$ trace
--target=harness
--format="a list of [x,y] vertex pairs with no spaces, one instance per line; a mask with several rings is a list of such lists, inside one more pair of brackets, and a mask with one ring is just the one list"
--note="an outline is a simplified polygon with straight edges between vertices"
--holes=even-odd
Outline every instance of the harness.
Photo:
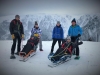
[[[19,30],[21,23],[19,20],[20,24],[18,24],[18,23],[17,21],[18,29]],[[17,22],[13,21],[14,25],[16,25],[16,23]]]
[[64,50],[63,50],[58,54],[54,56],[51,57],[54,57],[61,56],[68,53],[65,52],[64,54],[60,55],[62,52],[66,51],[66,50],[70,45],[71,44],[70,42],[67,46],[67,48],[66,46]]
[[[34,43],[30,42],[27,43],[32,44],[30,45],[34,46]],[[31,38],[30,40],[32,40]]]

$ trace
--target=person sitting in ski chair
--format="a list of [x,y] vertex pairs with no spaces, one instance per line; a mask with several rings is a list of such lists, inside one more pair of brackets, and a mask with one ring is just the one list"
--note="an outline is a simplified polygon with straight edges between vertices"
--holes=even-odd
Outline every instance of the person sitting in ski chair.
[[71,42],[71,39],[69,35],[64,41],[63,39],[63,44],[62,42],[61,48],[59,48],[53,55],[49,55],[48,57],[50,61],[51,59],[51,62],[55,63],[59,62],[64,61],[69,58],[71,58],[72,55],[75,47],[77,47],[77,45],[80,45],[84,43],[82,41],[78,42],[77,41],[73,42]]
[[35,54],[36,50],[36,46],[38,45],[39,39],[39,35],[37,34],[35,34],[31,36],[29,40],[28,40],[26,44],[22,50],[19,54],[21,56],[25,58],[26,58],[32,54],[34,52]]

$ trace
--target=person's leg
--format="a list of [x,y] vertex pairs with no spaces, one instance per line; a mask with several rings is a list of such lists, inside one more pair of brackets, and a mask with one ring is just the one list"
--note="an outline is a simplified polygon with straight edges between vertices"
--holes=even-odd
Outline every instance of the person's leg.
[[77,46],[76,49],[76,56],[79,56],[79,46]]
[[58,40],[59,49],[61,46],[61,41],[63,40],[59,39]]
[[17,38],[13,39],[13,43],[11,49],[11,53],[13,56],[15,51],[16,45],[16,39]]
[[[71,37],[71,42],[75,42],[75,37]],[[73,52],[73,55],[76,55],[76,47]]]
[[18,35],[18,39],[17,50],[18,55],[19,54],[21,47],[21,39]]
[[42,40],[40,36],[39,43],[39,47],[40,51],[44,51],[42,49]]
[[51,50],[51,53],[53,53],[54,47],[57,41],[57,39],[53,39]]
[[13,39],[13,43],[11,49],[11,54],[10,59],[15,59],[16,57],[14,55],[15,50],[16,46],[16,39],[17,38]]
[[[76,55],[75,59],[79,59],[80,58],[79,55],[79,46],[77,46],[76,49]],[[77,42],[78,44],[78,40],[76,40]]]

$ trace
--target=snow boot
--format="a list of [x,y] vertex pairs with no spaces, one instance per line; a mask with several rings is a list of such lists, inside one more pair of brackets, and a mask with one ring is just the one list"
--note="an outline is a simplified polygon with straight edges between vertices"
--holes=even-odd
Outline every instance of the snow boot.
[[78,60],[80,59],[80,56],[77,56],[73,59]]
[[16,59],[16,58],[13,53],[10,57],[10,59]]
[[43,49],[40,49],[40,51],[43,51]]
[[50,52],[49,56],[50,54],[50,56],[54,54],[53,52]]
[[14,53],[17,55],[19,55],[19,52]]

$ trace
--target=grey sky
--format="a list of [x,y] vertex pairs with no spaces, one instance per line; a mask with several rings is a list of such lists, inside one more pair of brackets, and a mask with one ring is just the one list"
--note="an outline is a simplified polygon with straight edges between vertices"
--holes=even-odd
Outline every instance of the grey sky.
[[29,14],[40,13],[55,14],[77,14],[92,13],[100,13],[100,1],[98,0],[0,0],[0,16],[8,15],[21,14]]

